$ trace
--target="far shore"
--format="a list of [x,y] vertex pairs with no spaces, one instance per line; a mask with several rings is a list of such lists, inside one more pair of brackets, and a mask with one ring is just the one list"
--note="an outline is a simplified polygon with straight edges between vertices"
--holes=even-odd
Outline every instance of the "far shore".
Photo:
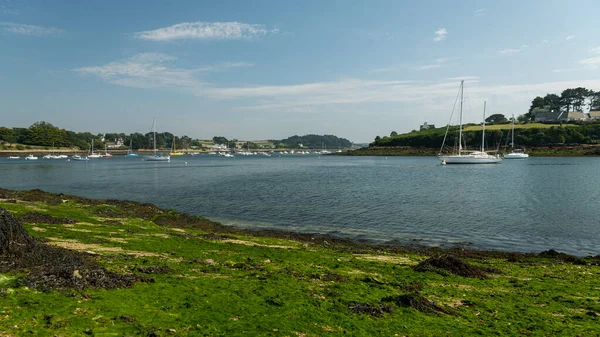
[[[553,145],[551,146],[545,146],[526,148],[524,151],[534,157],[579,157],[600,156],[600,145]],[[437,156],[441,148],[412,147],[406,146],[399,146],[397,147],[369,147],[341,153],[334,155],[345,156]]]

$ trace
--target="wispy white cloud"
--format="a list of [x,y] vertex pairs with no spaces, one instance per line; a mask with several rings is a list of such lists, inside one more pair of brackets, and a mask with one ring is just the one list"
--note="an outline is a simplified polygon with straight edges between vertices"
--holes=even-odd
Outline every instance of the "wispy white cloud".
[[0,22],[0,30],[16,34],[24,35],[41,37],[48,36],[56,36],[60,35],[64,33],[64,31],[60,29],[52,27],[44,27],[33,25],[23,24],[8,22]]
[[277,28],[271,29],[267,29],[264,25],[235,22],[204,22],[186,22],[177,24],[167,27],[152,30],[133,33],[132,36],[139,39],[157,41],[166,41],[187,39],[206,40],[239,40],[255,38],[271,34],[276,34],[280,32]]
[[573,35],[569,35],[571,36],[567,36],[566,39],[568,41],[572,40],[577,36]]
[[203,68],[178,68],[174,66],[176,59],[168,55],[152,53],[139,55],[122,61],[112,62],[102,66],[89,67],[74,69],[78,73],[95,76],[107,82],[122,86],[163,90],[172,90],[210,99],[232,101],[233,109],[244,110],[281,112],[292,111],[309,111],[321,112],[335,106],[342,108],[365,103],[389,103],[426,104],[428,108],[437,111],[446,111],[452,103],[458,89],[458,80],[464,80],[470,83],[468,91],[471,99],[475,100],[485,97],[497,97],[498,110],[504,108],[520,113],[513,107],[517,106],[526,112],[532,97],[549,92],[559,92],[565,88],[582,86],[596,90],[600,89],[600,79],[594,80],[536,83],[531,84],[481,85],[476,76],[467,76],[443,79],[438,81],[413,81],[342,78],[336,80],[280,85],[257,85],[222,87],[201,79]]
[[11,15],[17,15],[19,12],[19,10],[11,5],[9,1],[2,1],[5,3],[0,3],[0,14]]
[[379,73],[396,71],[400,68],[393,66],[392,67],[388,67],[378,68],[372,69],[367,72],[371,73]]
[[523,51],[528,48],[528,45],[522,45],[518,48],[506,48],[498,51],[499,54],[504,55],[512,55]]
[[125,60],[117,61],[100,66],[83,67],[72,70],[82,75],[92,75],[98,77],[107,82],[124,86],[144,88],[156,88],[182,90],[192,93],[194,93],[202,88],[206,85],[199,76],[202,72],[219,71],[234,68],[253,66],[252,64],[244,62],[226,62],[204,67],[187,69],[168,66],[178,58],[169,55],[160,53],[143,53],[131,57]]
[[591,53],[596,54],[600,54],[600,47],[595,47],[597,48],[592,48],[591,51]]
[[459,77],[455,77],[445,78],[445,80],[452,81],[462,81],[460,80],[469,81],[478,81],[480,77],[476,76],[457,76]]
[[475,10],[473,13],[474,16],[483,16],[485,14],[486,8],[482,8]]
[[442,41],[446,39],[448,32],[445,28],[440,28],[435,33],[434,32],[435,36],[433,40],[436,42]]
[[580,64],[596,66],[600,65],[600,57],[593,57],[589,58],[583,59],[579,61]]
[[442,67],[445,62],[447,62],[448,58],[437,58],[439,59],[435,59],[433,63],[422,65],[417,66],[413,67],[413,70],[429,70],[438,68]]

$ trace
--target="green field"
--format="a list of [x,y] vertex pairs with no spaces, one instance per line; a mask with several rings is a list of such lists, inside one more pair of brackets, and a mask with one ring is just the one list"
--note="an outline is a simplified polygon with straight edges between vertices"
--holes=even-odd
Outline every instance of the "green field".
[[[545,256],[480,252],[461,249],[450,250],[371,246],[325,237],[279,233],[254,234],[227,228],[206,220],[139,204],[89,200],[41,193],[17,193],[0,189],[0,206],[18,217],[33,212],[54,216],[75,219],[69,224],[53,224],[23,221],[26,231],[52,245],[84,252],[110,272],[152,278],[125,289],[97,289],[93,287],[38,289],[27,285],[27,275],[36,269],[6,271],[0,275],[0,336],[280,336],[456,336],[479,335],[591,336],[599,334],[600,295],[598,257],[582,259],[550,252]],[[471,277],[459,276],[439,266],[417,272],[414,267],[432,256],[442,256],[452,253],[473,268],[479,267],[486,271]],[[62,277],[70,280],[83,274],[85,280],[93,276],[64,267]],[[49,284],[57,280],[47,275]]]
[[[527,129],[540,128],[545,129],[558,126],[557,124],[553,124],[531,123],[524,124],[515,124],[515,129]],[[512,124],[497,124],[493,125],[486,125],[486,130],[508,130],[512,129]],[[482,130],[482,127],[478,125],[471,125],[464,127],[463,131],[478,131]],[[563,126],[571,127],[575,127],[578,125],[570,124],[563,124]]]

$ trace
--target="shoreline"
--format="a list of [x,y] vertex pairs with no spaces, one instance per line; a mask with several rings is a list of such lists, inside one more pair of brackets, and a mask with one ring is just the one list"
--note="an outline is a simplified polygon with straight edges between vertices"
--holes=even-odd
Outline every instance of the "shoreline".
[[226,336],[248,335],[265,336],[384,336],[551,335],[595,335],[600,314],[600,291],[597,287],[600,256],[581,258],[551,250],[533,254],[491,252],[458,247],[451,249],[380,246],[328,236],[271,231],[252,232],[228,227],[201,217],[131,201],[90,199],[38,190],[22,191],[0,189],[0,234],[18,233],[10,238],[0,235],[0,330],[9,336],[45,335]]
[[[354,150],[341,153],[331,154],[339,156],[437,156],[440,150],[439,148],[412,147],[406,146],[396,146],[394,147],[371,147]],[[535,147],[525,148],[526,152],[532,157],[600,157],[600,145],[567,145],[563,146],[555,146]]]
[[[98,205],[107,204],[118,207],[136,207],[149,208],[158,214],[170,214],[177,218],[179,224],[186,220],[194,221],[200,219],[213,231],[225,234],[238,234],[269,238],[293,240],[301,242],[322,244],[330,248],[334,247],[345,250],[382,251],[395,254],[404,253],[427,255],[451,254],[461,257],[470,257],[474,256],[496,258],[505,258],[513,256],[526,256],[533,257],[551,251],[557,251],[552,247],[548,247],[544,250],[537,251],[497,250],[480,247],[470,247],[471,243],[467,242],[459,242],[445,246],[420,244],[424,239],[407,241],[395,239],[383,242],[375,239],[354,238],[350,235],[336,235],[328,233],[290,231],[274,228],[263,228],[253,229],[241,226],[228,225],[200,216],[192,215],[171,209],[165,209],[150,203],[141,203],[136,201],[116,199],[94,199],[59,193],[46,192],[38,189],[28,190],[12,190],[0,188],[0,203],[12,200],[21,201],[40,201],[51,204],[73,202],[88,205]],[[577,255],[569,253],[557,252],[571,258],[578,259],[600,257],[600,255],[586,254]]]

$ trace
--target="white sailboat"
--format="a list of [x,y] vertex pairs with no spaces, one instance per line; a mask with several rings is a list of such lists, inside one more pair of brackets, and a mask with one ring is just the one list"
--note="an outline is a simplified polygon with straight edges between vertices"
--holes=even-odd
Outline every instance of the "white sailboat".
[[94,153],[94,139],[92,138],[91,144],[90,151],[87,157],[90,159],[98,158],[102,158],[102,155]]
[[530,156],[529,155],[525,153],[523,149],[515,149],[514,146],[514,115],[513,113],[512,120],[512,127],[511,136],[512,134],[511,143],[511,153],[505,154],[504,157],[506,159],[522,159],[527,158]]
[[153,142],[154,154],[149,156],[145,156],[145,161],[153,161],[170,162],[170,157],[169,155],[165,156],[161,156],[158,152],[157,154],[156,145],[156,133],[155,120],[153,120],[152,128],[153,136]]
[[441,152],[444,147],[450,125],[448,125],[442,146],[440,150],[440,154],[438,156],[440,159],[442,164],[493,164],[501,162],[501,158],[497,155],[491,155],[485,152],[485,109],[486,105],[484,101],[484,112],[481,149],[480,151],[471,151],[462,149],[462,129],[463,107],[463,103],[464,81],[461,81],[460,90],[460,105],[459,128],[458,150],[457,153],[448,155],[442,155]]

